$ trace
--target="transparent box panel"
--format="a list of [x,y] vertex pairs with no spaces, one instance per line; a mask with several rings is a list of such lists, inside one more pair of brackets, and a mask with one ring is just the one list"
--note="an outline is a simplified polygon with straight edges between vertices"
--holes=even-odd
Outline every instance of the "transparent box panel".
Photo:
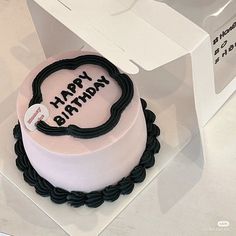
[[215,83],[216,93],[220,92],[235,78],[236,74],[236,0],[168,0],[161,0],[158,2],[162,2],[167,4],[182,14],[201,27],[210,34],[212,45],[212,53],[214,65],[215,79]]

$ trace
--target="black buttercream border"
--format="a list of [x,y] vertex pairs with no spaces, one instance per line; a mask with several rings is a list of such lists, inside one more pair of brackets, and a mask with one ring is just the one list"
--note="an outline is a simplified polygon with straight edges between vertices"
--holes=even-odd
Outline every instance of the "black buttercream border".
[[41,121],[37,123],[37,129],[45,134],[53,136],[69,135],[80,138],[87,139],[94,138],[105,134],[112,130],[116,126],[120,119],[122,113],[132,100],[134,91],[132,80],[125,73],[120,73],[117,67],[109,61],[103,57],[96,55],[83,55],[75,58],[69,59],[65,59],[57,61],[47,66],[37,74],[32,84],[32,89],[33,95],[31,101],[30,99],[29,107],[35,104],[40,103],[43,101],[41,90],[41,86],[45,79],[52,74],[59,70],[66,69],[70,70],[74,70],[80,66],[87,64],[91,64],[99,66],[106,70],[111,77],[117,82],[120,87],[122,92],[120,98],[111,106],[109,119],[103,124],[97,127],[89,128],[82,128],[75,125],[70,125],[66,127],[60,127],[52,126],[48,125],[45,121]]
[[15,152],[17,156],[16,163],[19,170],[23,172],[23,176],[25,181],[30,185],[35,187],[35,191],[40,195],[44,197],[50,196],[50,197],[53,202],[58,204],[67,203],[74,207],[79,207],[83,205],[94,208],[98,207],[106,201],[112,202],[118,199],[121,194],[124,195],[130,194],[133,190],[136,183],[141,183],[145,179],[146,175],[146,169],[152,167],[155,163],[155,158],[154,154],[159,152],[160,148],[160,144],[156,137],[160,135],[160,131],[159,127],[154,124],[156,117],[154,113],[146,108],[147,105],[145,100],[141,99],[143,109],[147,126],[147,141],[145,150],[143,153],[137,166],[135,166],[128,176],[123,178],[115,185],[111,185],[107,187],[100,191],[95,191],[87,193],[82,192],[78,191],[72,191],[70,192],[60,188],[55,187],[46,180],[40,176],[32,166],[30,162],[24,149],[21,132],[20,125],[18,124],[15,126],[13,131],[14,137],[18,140],[15,144]]

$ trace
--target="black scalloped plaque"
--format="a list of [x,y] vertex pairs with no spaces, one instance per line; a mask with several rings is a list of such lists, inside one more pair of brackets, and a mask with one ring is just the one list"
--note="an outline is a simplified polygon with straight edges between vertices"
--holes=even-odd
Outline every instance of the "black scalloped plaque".
[[111,77],[115,80],[121,89],[122,92],[120,98],[111,106],[109,119],[106,122],[99,126],[90,128],[83,128],[72,124],[66,127],[60,127],[52,126],[48,125],[45,121],[41,121],[37,123],[37,129],[45,134],[53,136],[70,135],[74,137],[86,139],[93,138],[103,135],[109,132],[116,126],[120,119],[121,115],[124,110],[132,100],[134,91],[132,82],[128,75],[119,72],[116,66],[106,59],[100,56],[96,55],[83,55],[75,58],[69,59],[63,59],[55,62],[49,65],[39,72],[35,78],[32,85],[33,95],[31,100],[29,104],[29,107],[35,104],[41,103],[43,99],[41,88],[42,83],[46,80],[46,78],[57,71],[64,69],[70,70],[74,70],[79,67],[86,64],[90,64],[99,66],[106,70]]

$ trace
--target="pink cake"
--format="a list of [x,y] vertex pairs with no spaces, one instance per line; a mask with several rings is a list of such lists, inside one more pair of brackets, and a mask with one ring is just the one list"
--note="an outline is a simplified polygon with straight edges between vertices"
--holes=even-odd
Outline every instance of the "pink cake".
[[117,199],[120,194],[127,194],[132,191],[135,183],[142,182],[145,177],[146,169],[154,165],[154,154],[159,151],[160,145],[156,138],[159,134],[159,128],[153,124],[155,116],[152,112],[146,109],[146,102],[141,100],[136,86],[127,75],[120,72],[111,62],[100,56],[87,53],[70,52],[65,54],[49,58],[30,73],[20,88],[17,103],[17,111],[19,123],[14,130],[14,135],[18,140],[15,146],[15,150],[18,157],[16,161],[18,168],[24,172],[24,178],[27,182],[35,187],[37,193],[43,196],[50,196],[52,200],[57,203],[67,202],[74,206],[86,205],[92,207],[96,207],[102,204],[104,200],[113,201]]

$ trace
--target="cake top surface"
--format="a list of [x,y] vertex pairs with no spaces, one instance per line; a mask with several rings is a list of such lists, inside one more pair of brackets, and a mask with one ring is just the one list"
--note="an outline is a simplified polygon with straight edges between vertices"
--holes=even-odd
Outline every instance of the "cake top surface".
[[[86,63],[74,69],[60,69],[50,74],[42,83],[40,87],[40,91],[42,95],[42,99],[39,103],[43,104],[49,111],[49,116],[45,122],[48,125],[54,127],[67,127],[71,125],[84,129],[98,127],[106,123],[111,118],[111,108],[123,95],[121,87],[115,79],[109,74],[107,70],[100,66],[89,63]],[[73,58],[86,55],[92,55],[92,53],[80,52],[69,52],[49,58],[33,70],[27,77],[20,88],[17,103],[17,109],[18,117],[22,127],[22,132],[26,132],[37,144],[42,146],[47,151],[59,153],[63,155],[68,154],[86,154],[107,147],[122,137],[132,125],[140,108],[137,104],[139,100],[136,87],[134,85],[134,94],[132,100],[122,112],[119,122],[109,131],[100,136],[87,139],[75,137],[70,135],[54,136],[42,133],[38,130],[33,131],[29,131],[24,124],[24,117],[29,105],[32,101],[33,93],[32,84],[39,72],[49,65],[66,58]]]

